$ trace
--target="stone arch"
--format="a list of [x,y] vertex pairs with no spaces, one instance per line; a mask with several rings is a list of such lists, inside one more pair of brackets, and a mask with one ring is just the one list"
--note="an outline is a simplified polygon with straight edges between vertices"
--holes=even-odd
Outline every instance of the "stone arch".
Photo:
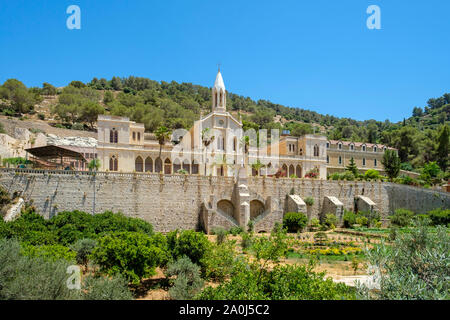
[[[179,172],[177,171],[181,169],[181,163],[179,159],[177,158],[176,158],[173,163],[173,169],[174,173],[175,173]],[[167,162],[167,159],[166,160]]]
[[141,156],[137,156],[135,160],[135,171],[138,172],[143,172],[143,160]]
[[264,203],[259,200],[255,199],[251,201],[250,202],[250,219],[253,219],[257,217],[262,214],[265,210]]
[[172,174],[172,164],[169,158],[166,158],[165,162],[164,160],[164,174]]
[[302,169],[300,165],[297,165],[296,168],[296,176],[299,178],[303,177],[302,176]]
[[183,170],[184,170],[190,174],[191,172],[189,160],[185,159],[182,164],[182,166]]
[[153,172],[153,161],[151,157],[147,157],[145,160],[145,172]]
[[284,176],[287,176],[288,172],[288,168],[286,164],[283,164],[282,167],[282,177],[284,173]]
[[295,175],[295,170],[293,165],[290,165],[289,168],[289,172],[288,176],[290,177],[291,175]]
[[155,161],[155,172],[158,173],[162,172],[162,169],[163,167],[161,158],[158,157]]
[[223,199],[218,202],[217,203],[217,208],[222,212],[231,217],[234,217],[234,207],[233,203],[229,200],[225,199]]

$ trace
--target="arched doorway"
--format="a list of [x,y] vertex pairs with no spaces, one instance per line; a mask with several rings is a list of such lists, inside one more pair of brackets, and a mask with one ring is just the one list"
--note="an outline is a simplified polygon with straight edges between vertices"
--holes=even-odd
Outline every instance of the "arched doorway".
[[234,206],[232,202],[228,200],[224,199],[222,200],[220,200],[217,204],[217,208],[222,212],[231,217],[234,217]]
[[262,214],[264,211],[265,210],[264,205],[261,201],[257,200],[254,200],[250,201],[250,219],[253,219]]
[[172,166],[171,162],[169,158],[167,158],[164,162],[164,174],[171,174],[172,172]]

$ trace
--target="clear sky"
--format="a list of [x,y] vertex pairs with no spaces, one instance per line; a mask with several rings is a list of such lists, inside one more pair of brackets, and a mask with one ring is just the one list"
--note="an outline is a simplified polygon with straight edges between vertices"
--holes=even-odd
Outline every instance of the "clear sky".
[[[67,85],[72,79],[88,82],[94,77],[109,79],[113,76],[142,76],[157,80],[186,82],[212,87],[219,61],[227,90],[256,99],[265,99],[288,106],[304,108],[341,117],[398,121],[410,116],[413,106],[425,106],[428,98],[437,97],[450,90],[450,1],[446,0],[320,0],[264,1],[242,0],[238,1],[148,0],[69,0],[0,0],[0,83],[9,78],[17,78],[29,86],[41,86],[43,81],[58,86]],[[381,10],[381,30],[369,30],[365,24],[369,15],[365,12],[369,5],[378,5]],[[65,12],[69,5],[78,5],[81,10],[81,30],[69,30],[65,23],[70,15]]]

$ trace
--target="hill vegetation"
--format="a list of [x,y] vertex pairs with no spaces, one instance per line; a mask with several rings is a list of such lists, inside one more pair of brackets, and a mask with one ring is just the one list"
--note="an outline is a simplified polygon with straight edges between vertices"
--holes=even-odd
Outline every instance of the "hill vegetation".
[[[75,129],[95,130],[95,122],[98,115],[104,113],[128,117],[132,120],[144,124],[147,131],[153,132],[162,126],[172,129],[191,127],[194,121],[210,111],[211,101],[211,89],[189,83],[159,82],[146,78],[130,76],[126,78],[114,77],[110,80],[93,78],[91,82],[86,84],[80,81],[73,81],[65,88],[57,88],[48,83],[43,83],[42,88],[28,88],[17,79],[8,79],[0,88],[0,110],[5,116],[19,116],[36,113],[34,106],[50,95],[59,97],[51,108],[51,112],[62,122],[57,125]],[[429,99],[424,107],[413,107],[412,116],[394,124],[388,120],[382,121],[371,120],[359,121],[348,118],[340,118],[330,115],[322,115],[316,112],[299,108],[288,107],[265,100],[254,101],[250,98],[227,92],[227,109],[242,120],[244,128],[285,129],[290,130],[292,135],[298,136],[319,131],[330,139],[384,144],[398,149],[403,170],[411,170],[422,167],[427,163],[434,161],[445,171],[448,159],[448,124],[450,120],[450,94],[446,93],[441,97]],[[37,114],[40,119],[46,118],[43,114]]]

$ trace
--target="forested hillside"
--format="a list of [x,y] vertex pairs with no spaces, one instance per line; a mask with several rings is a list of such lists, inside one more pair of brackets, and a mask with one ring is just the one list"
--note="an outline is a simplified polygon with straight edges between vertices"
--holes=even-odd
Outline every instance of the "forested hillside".
[[[0,88],[0,108],[3,115],[21,117],[36,114],[35,106],[50,96],[57,96],[49,111],[61,122],[57,125],[75,129],[95,130],[95,122],[98,114],[107,113],[114,115],[126,116],[135,121],[144,123],[147,131],[154,131],[162,125],[171,129],[191,127],[194,121],[200,118],[200,112],[209,113],[211,106],[211,89],[190,83],[158,82],[146,78],[130,76],[126,78],[114,77],[110,80],[94,78],[87,84],[75,80],[63,88],[56,88],[48,83],[44,83],[42,88],[28,88],[18,80],[9,79]],[[293,135],[299,136],[306,133],[321,132],[331,139],[351,140],[385,144],[399,149],[399,153],[404,169],[411,169],[432,161],[443,162],[448,155],[448,124],[450,120],[450,94],[446,93],[441,97],[429,99],[423,107],[412,106],[412,116],[406,116],[404,120],[398,123],[392,123],[388,120],[383,122],[374,120],[359,121],[348,118],[340,118],[300,108],[287,107],[264,100],[255,101],[250,98],[227,92],[227,109],[243,120],[244,128],[289,129]],[[46,116],[39,112],[38,116],[42,121]]]

